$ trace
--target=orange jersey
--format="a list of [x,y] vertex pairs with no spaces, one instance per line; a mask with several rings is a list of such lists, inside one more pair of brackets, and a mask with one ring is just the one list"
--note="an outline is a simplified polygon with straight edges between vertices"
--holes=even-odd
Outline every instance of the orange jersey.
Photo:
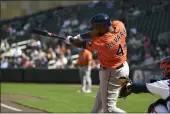
[[93,60],[92,59],[92,53],[89,51],[85,49],[79,53],[78,62],[77,64],[80,65],[88,65],[89,61]]
[[101,66],[105,67],[106,68],[115,68],[119,66],[124,62],[126,61],[127,57],[126,39],[126,30],[124,24],[120,21],[112,21],[112,26],[115,28],[115,32],[113,33],[109,32],[105,34],[102,36],[98,36],[94,38],[92,38],[92,40],[86,44],[86,48],[91,51],[94,50],[98,51],[98,58]]

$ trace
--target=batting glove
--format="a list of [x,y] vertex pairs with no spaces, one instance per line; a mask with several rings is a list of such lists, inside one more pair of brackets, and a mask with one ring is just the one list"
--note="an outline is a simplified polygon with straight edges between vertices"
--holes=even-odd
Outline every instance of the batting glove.
[[79,37],[75,36],[74,37],[72,36],[67,36],[67,39],[66,37],[65,42],[68,44],[73,44],[69,41],[77,39]]
[[67,44],[71,44],[70,39],[71,38],[73,37],[71,36],[67,36],[67,39],[66,37],[65,41]]

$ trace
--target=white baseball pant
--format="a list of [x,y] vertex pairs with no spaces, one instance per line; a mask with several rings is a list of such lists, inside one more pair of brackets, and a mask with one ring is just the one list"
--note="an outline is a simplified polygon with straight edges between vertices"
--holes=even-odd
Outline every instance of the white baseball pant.
[[81,81],[81,85],[82,83],[81,87],[81,91],[85,92],[86,91],[91,91],[92,82],[91,77],[91,69],[88,69],[88,66],[83,66],[79,67],[79,74]]
[[125,111],[121,109],[116,107],[116,105],[119,93],[121,86],[119,80],[120,77],[128,77],[129,75],[129,67],[127,62],[124,62],[122,67],[119,69],[101,69],[99,72],[99,77],[100,81],[99,88],[94,105],[91,111],[91,113],[98,113],[102,112],[107,113],[117,113],[115,112],[121,113],[125,113]]

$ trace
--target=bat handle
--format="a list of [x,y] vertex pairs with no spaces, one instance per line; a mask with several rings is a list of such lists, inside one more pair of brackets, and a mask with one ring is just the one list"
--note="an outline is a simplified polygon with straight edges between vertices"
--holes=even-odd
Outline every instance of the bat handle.
[[66,38],[58,36],[52,33],[49,32],[47,33],[50,37],[57,38],[64,41]]
[[48,36],[50,36],[51,38],[52,34],[53,33],[48,32],[48,34],[47,32]]

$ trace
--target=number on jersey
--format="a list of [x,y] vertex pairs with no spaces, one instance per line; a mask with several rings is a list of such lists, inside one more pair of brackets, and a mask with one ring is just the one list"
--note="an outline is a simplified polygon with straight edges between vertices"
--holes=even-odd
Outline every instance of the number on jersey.
[[117,55],[123,56],[124,54],[121,44],[120,43],[117,51]]

